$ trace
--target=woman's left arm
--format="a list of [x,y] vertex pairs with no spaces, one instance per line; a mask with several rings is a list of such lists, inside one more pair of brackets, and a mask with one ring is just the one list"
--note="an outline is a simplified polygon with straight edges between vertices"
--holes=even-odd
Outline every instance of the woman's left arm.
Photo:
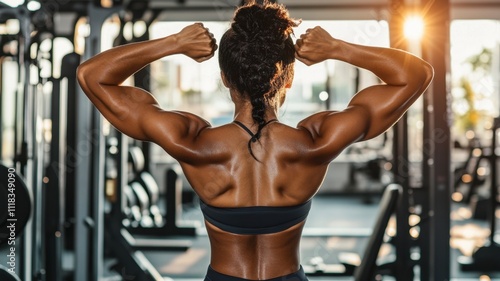
[[209,125],[202,119],[186,113],[162,110],[154,97],[148,92],[140,88],[121,85],[126,79],[150,63],[163,57],[175,54],[183,54],[199,62],[207,60],[213,56],[217,46],[213,36],[200,22],[186,27],[178,33],[163,38],[119,46],[103,52],[82,63],[77,70],[77,76],[81,87],[91,101],[108,121],[119,130],[129,136],[136,139],[156,142],[175,158],[178,153],[182,153],[181,148],[190,145],[189,141],[194,141],[188,136],[196,136],[200,130]]

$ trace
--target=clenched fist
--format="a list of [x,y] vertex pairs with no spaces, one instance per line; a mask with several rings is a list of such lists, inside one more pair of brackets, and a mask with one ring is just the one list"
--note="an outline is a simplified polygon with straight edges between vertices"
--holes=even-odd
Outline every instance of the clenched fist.
[[336,49],[338,44],[338,40],[334,39],[329,33],[322,28],[318,26],[307,30],[306,33],[302,34],[295,44],[296,56],[297,59],[307,65],[312,65],[325,60],[331,59]]
[[216,51],[218,47],[215,39],[212,33],[209,32],[208,28],[205,28],[202,23],[196,23],[183,28],[180,32],[175,35],[176,42],[179,48],[178,52],[187,56],[198,62],[201,62],[209,59],[214,56],[214,52]]

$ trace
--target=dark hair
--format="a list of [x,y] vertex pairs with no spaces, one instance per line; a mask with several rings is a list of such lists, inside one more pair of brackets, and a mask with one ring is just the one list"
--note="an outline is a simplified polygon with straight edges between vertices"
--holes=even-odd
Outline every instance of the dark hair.
[[276,98],[276,94],[281,91],[292,78],[294,74],[293,69],[295,58],[294,44],[291,38],[292,28],[298,25],[298,22],[291,18],[283,5],[265,2],[261,4],[251,1],[249,3],[236,10],[230,29],[224,34],[220,41],[219,52],[219,65],[226,78],[227,82],[241,94],[249,99],[252,105],[252,115],[254,122],[259,125],[257,132],[251,141],[256,142],[260,137],[262,129],[266,123],[265,117],[266,107]]

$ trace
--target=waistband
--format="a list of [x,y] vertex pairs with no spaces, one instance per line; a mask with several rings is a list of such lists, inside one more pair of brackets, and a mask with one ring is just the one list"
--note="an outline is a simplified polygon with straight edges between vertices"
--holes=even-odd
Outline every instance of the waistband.
[[[226,275],[218,272],[213,269],[209,266],[207,272],[207,274],[204,281],[250,281],[252,280]],[[287,276],[278,277],[270,279],[262,280],[263,281],[308,281],[308,280],[302,267],[301,265],[300,268],[297,272],[286,275]]]

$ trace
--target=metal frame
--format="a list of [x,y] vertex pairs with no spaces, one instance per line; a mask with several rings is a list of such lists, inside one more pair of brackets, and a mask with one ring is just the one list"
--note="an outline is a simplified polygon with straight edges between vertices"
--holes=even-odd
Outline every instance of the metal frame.
[[37,112],[35,112],[35,98],[32,86],[29,82],[30,76],[30,65],[29,48],[31,45],[31,20],[28,16],[28,12],[24,7],[13,9],[7,8],[1,12],[13,13],[20,23],[20,32],[18,36],[18,60],[19,64],[18,81],[28,81],[18,87],[18,91],[16,94],[16,99],[15,139],[15,159],[16,169],[25,179],[30,195],[33,200],[32,217],[27,223],[20,247],[23,254],[20,258],[21,269],[19,275],[22,280],[29,280],[33,274],[33,269],[35,269],[36,261],[34,257],[36,253],[32,251],[33,245],[36,241],[37,230],[39,225],[38,217],[35,217],[36,209],[40,207],[38,200],[41,181],[37,178],[40,173],[40,159],[37,152],[36,139],[36,125]]
[[[74,53],[70,53],[64,57],[61,66],[61,78],[50,78],[53,85],[53,89],[51,97],[51,120],[58,120],[58,122],[52,122],[52,137],[50,152],[50,160],[46,168],[46,176],[48,179],[45,189],[45,213],[44,215],[46,224],[45,248],[45,268],[47,280],[51,280],[58,281],[63,280],[63,269],[62,265],[64,250],[64,237],[66,236],[64,225],[66,211],[65,206],[66,190],[68,185],[67,172],[72,169],[68,162],[67,154],[68,140],[68,124],[71,123],[66,116],[70,111],[68,111],[68,97],[75,95],[77,87],[76,82],[76,69],[77,65],[68,66],[67,63],[65,68],[64,59],[70,56],[79,56]],[[74,62],[79,62],[79,57]]]
[[66,145],[65,140],[66,136],[65,131],[65,124],[66,118],[62,118],[66,112],[65,94],[61,89],[61,79],[52,79],[53,87],[51,106],[51,120],[57,120],[60,122],[53,122],[52,127],[52,133],[54,137],[50,144],[50,165],[46,167],[45,171],[48,181],[44,189],[45,207],[44,215],[45,221],[45,244],[45,265],[46,277],[50,280],[58,281],[62,280],[62,256],[63,246],[62,235],[63,231],[62,227],[64,220],[64,209],[63,202],[65,186],[65,178],[66,166],[64,165]]
[[[102,126],[102,116],[92,105],[81,89],[77,89],[77,123],[76,130],[78,154],[76,171],[75,218],[75,262],[74,281],[98,280],[102,277],[103,267],[103,244],[104,234],[103,230],[104,182],[104,137],[101,132]],[[100,52],[101,30],[104,21],[112,14],[116,12],[118,8],[108,9],[97,7],[91,2],[87,6],[87,13],[91,30],[91,34],[86,39],[84,61]]]
[[[408,140],[408,128],[407,113],[396,123],[393,129],[393,167],[394,181],[402,187],[402,191],[398,206],[396,213],[396,221],[397,221],[395,241],[396,249],[396,260],[392,266],[397,281],[414,280],[414,265],[410,257],[410,251],[411,243],[409,233],[410,228],[408,223],[410,212],[409,213],[410,183]],[[407,49],[405,42],[399,39],[403,37],[403,23],[404,19],[401,11],[407,8],[404,0],[393,0],[391,3],[391,18],[389,22],[391,48]]]
[[450,135],[451,119],[450,100],[447,82],[447,77],[449,73],[449,44],[450,4],[449,0],[436,1],[426,0],[421,3],[423,8],[429,5],[425,16],[427,24],[426,39],[423,43],[422,50],[423,58],[434,67],[435,74],[434,79],[424,96],[424,138],[430,145],[428,150],[424,151],[423,168],[425,172],[424,187],[427,191],[429,205],[427,211],[429,220],[424,232],[424,248],[428,247],[428,253],[422,261],[426,263],[422,279],[434,281],[449,280],[450,276],[450,248],[449,244],[450,234],[450,221],[452,182],[451,163],[451,144]]

